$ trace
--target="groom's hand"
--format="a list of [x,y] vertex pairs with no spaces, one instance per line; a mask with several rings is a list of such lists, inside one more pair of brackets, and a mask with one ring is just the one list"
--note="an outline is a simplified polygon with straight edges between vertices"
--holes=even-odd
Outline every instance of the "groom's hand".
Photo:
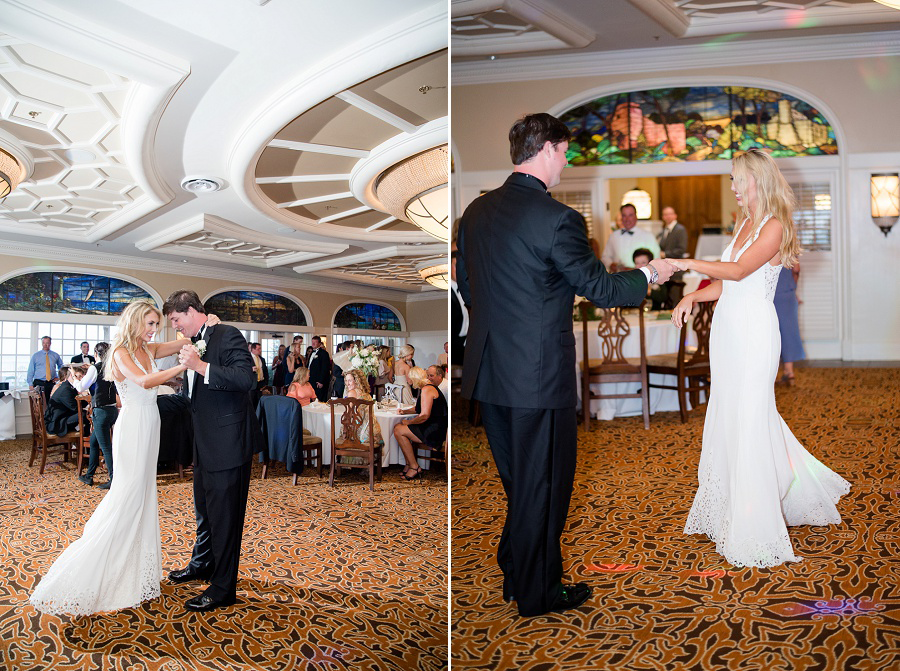
[[193,370],[203,375],[206,371],[206,362],[201,360],[198,349],[192,344],[185,344],[182,348],[179,354],[179,362],[187,367],[188,369]]
[[650,265],[658,272],[658,283],[661,284],[669,280],[676,269],[671,263],[664,259],[655,259],[650,261]]

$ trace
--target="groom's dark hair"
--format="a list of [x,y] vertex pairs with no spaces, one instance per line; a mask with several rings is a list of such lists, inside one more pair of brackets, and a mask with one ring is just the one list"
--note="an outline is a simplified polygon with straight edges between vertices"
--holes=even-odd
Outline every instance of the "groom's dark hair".
[[548,140],[554,147],[562,142],[568,142],[571,138],[571,132],[566,124],[549,114],[543,113],[538,113],[524,116],[515,123],[509,131],[510,153],[513,165],[521,165],[537,155]]
[[170,295],[163,305],[163,314],[167,316],[174,312],[186,313],[189,308],[194,308],[198,313],[206,314],[206,311],[197,293],[191,290],[177,290]]

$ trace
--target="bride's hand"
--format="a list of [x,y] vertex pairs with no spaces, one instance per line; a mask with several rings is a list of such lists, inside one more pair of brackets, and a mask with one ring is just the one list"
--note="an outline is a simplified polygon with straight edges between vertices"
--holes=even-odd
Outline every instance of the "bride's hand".
[[691,313],[693,305],[693,299],[688,295],[683,298],[676,306],[673,310],[671,319],[674,325],[679,328],[685,323],[687,316]]
[[690,270],[690,265],[693,260],[691,259],[676,259],[666,258],[667,261],[672,265],[676,267],[678,271],[685,271]]
[[207,314],[206,326],[211,327],[220,324],[221,320],[214,314]]

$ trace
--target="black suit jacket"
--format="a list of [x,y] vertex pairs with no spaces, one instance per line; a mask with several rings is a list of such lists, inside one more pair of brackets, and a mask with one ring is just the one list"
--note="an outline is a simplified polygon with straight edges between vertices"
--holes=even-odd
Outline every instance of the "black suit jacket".
[[589,247],[582,215],[552,198],[536,178],[514,172],[501,187],[479,197],[465,210],[458,230],[457,283],[469,309],[470,319],[463,372],[462,392],[465,397],[509,407],[556,409],[576,406],[575,343],[572,312],[576,292],[600,306],[638,305],[647,294],[647,278],[640,269],[610,275]]
[[331,376],[331,360],[325,347],[319,347],[316,352],[310,354],[310,360],[308,363],[310,373],[309,380],[314,389],[318,392],[319,390],[315,383],[321,383],[324,389],[328,388]]
[[[205,471],[217,471],[235,468],[250,461],[253,453],[262,450],[262,437],[256,416],[251,405],[249,392],[256,388],[256,374],[252,369],[254,364],[245,340],[240,331],[229,325],[220,324],[207,329],[204,338],[207,344],[203,359],[211,365],[209,385],[205,384],[203,377],[197,375],[193,382],[191,401],[194,431],[195,465],[200,463]],[[185,375],[194,375],[194,371],[186,371]],[[188,384],[185,380],[184,389],[186,394]]]
[[92,355],[87,355],[79,354],[71,357],[70,363],[79,363],[77,364],[85,363],[89,363],[94,364],[96,361]]
[[[665,253],[666,258],[682,259],[687,251],[688,239],[687,229],[681,224],[676,222],[676,224],[670,233],[666,235],[665,229],[658,235],[661,251]],[[672,279],[680,281],[685,272],[679,272],[674,274]]]

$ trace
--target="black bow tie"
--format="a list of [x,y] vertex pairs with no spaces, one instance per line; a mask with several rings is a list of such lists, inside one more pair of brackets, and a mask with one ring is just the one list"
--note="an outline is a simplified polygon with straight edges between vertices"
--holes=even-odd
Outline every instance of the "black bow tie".
[[191,337],[191,342],[195,344],[197,342],[202,339],[202,334],[204,329],[200,329],[202,330],[196,335]]
[[625,234],[633,235],[635,233],[631,230],[628,230],[622,229],[622,233]]

